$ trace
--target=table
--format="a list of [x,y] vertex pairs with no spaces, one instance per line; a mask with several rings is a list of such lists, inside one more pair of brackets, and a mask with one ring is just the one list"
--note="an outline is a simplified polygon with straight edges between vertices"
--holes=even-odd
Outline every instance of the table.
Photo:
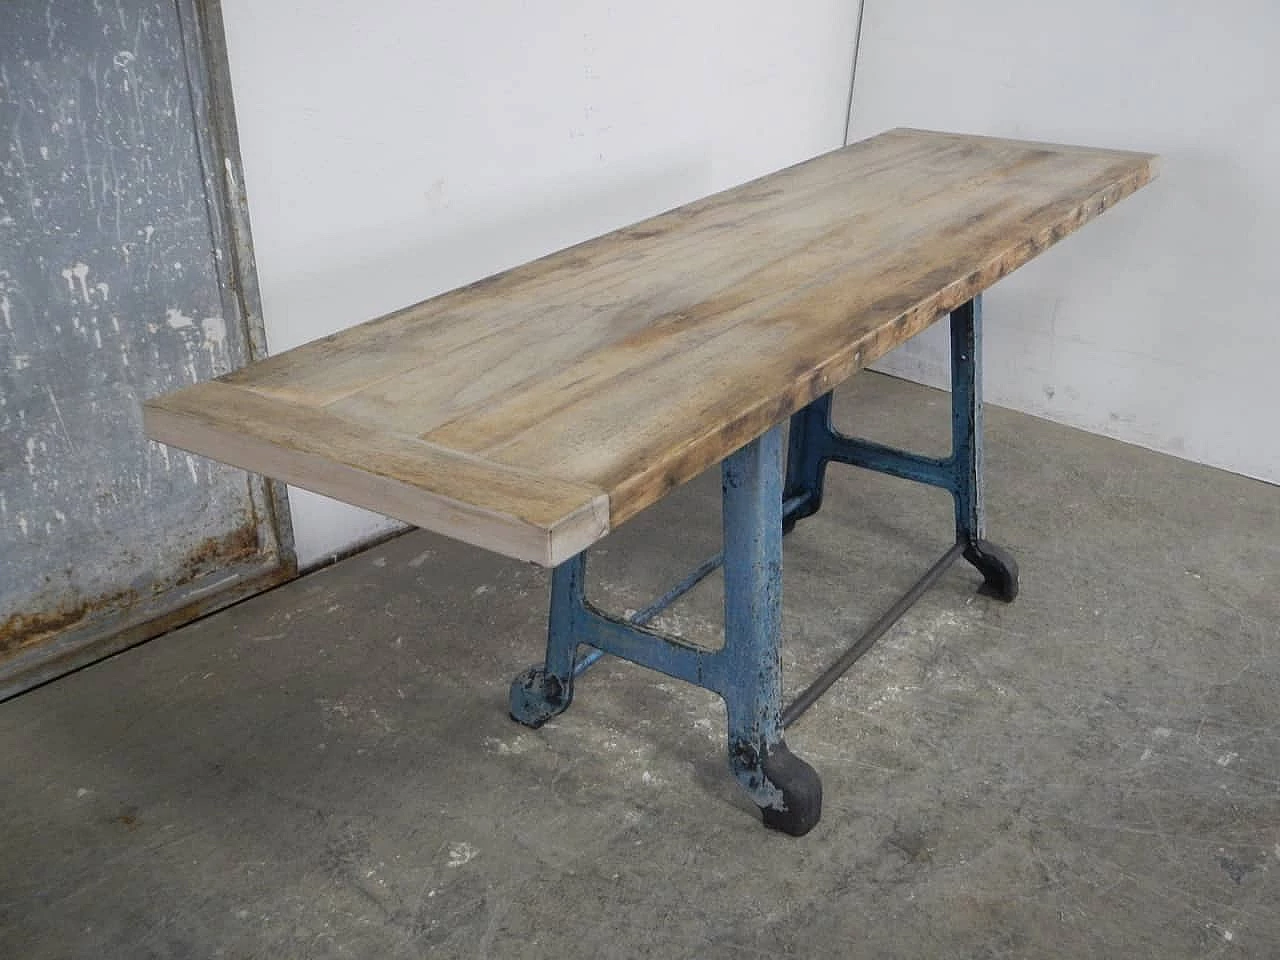
[[[729,766],[769,826],[799,836],[814,827],[821,813],[821,779],[785,745],[784,730],[955,561],[963,556],[982,574],[986,590],[1009,602],[1018,592],[1013,558],[985,538],[982,496],[981,291],[1154,178],[1154,155],[900,129],[848,146],[144,404],[145,430],[155,440],[271,476],[500,553],[553,568],[546,660],[513,681],[509,705],[514,719],[535,727],[569,707],[576,677],[607,652],[714,691],[726,702]],[[821,507],[825,468],[834,461],[945,488],[955,497],[955,541],[918,583],[791,705],[783,707],[779,646],[783,533]],[[684,481],[719,463],[722,473],[724,548],[648,608],[626,619],[600,610],[585,599],[586,550]],[[953,451],[947,458],[932,458],[841,435],[830,424],[831,391],[842,381],[945,315],[951,315]],[[722,564],[724,569],[725,646],[710,651],[650,628],[656,613]]]

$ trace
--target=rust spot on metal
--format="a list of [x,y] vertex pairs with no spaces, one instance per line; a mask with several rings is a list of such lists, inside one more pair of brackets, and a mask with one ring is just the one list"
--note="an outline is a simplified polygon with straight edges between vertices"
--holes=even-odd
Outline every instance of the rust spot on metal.
[[137,592],[130,589],[112,595],[58,608],[53,610],[33,613],[18,613],[10,616],[0,623],[0,657],[7,657],[77,625],[100,609],[127,606],[137,601]]
[[[136,590],[128,589],[103,596],[57,606],[35,612],[14,614],[0,622],[0,660],[4,660],[78,626],[98,613],[113,613],[128,609],[138,603],[140,597]],[[158,593],[188,584],[224,565],[232,565],[252,558],[259,550],[256,515],[246,524],[223,536],[204,539],[185,558],[174,580],[157,584],[153,592]]]
[[213,566],[236,562],[248,559],[257,553],[259,549],[256,516],[246,524],[220,537],[210,537],[200,542],[185,558],[175,581],[163,586],[183,585],[191,582],[210,571]]

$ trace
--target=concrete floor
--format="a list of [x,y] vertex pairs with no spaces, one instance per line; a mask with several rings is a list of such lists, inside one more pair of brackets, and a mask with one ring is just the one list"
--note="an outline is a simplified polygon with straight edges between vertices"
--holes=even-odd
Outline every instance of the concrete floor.
[[[1280,490],[994,408],[987,413],[990,534],[1019,556],[1024,592],[1011,607],[975,594],[976,574],[960,564],[788,736],[824,777],[824,820],[802,841],[764,831],[724,768],[721,705],[709,694],[611,660],[587,676],[569,713],[536,733],[512,724],[504,707],[509,677],[538,658],[545,618],[546,573],[417,531],[0,706],[0,956],[17,958],[270,957],[677,957],[1076,958],[1280,957]],[[951,523],[946,495],[874,475],[833,467],[826,508],[787,539],[785,668],[795,691],[943,550]],[[713,475],[688,486],[602,544],[591,567],[594,596],[615,610],[640,607],[718,542],[718,484]],[[945,394],[867,374],[841,395],[840,410],[865,436],[939,449],[948,431]],[[697,641],[718,642],[719,581],[709,581],[663,623]]]

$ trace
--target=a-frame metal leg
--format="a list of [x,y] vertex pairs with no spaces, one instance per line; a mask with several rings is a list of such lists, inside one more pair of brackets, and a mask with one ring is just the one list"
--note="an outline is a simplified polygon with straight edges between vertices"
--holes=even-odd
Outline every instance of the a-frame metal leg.
[[952,494],[955,508],[955,542],[909,590],[783,711],[784,727],[794,722],[924,594],[961,555],[984,575],[984,590],[1009,603],[1018,595],[1017,564],[1008,552],[985,539],[983,464],[983,416],[981,382],[981,297],[976,297],[951,313],[952,451],[947,458],[932,458],[840,434],[831,422],[831,393],[819,398],[792,417],[784,505],[784,531],[790,530],[799,519],[815,514],[821,505],[825,470],[829,462],[839,462],[947,489]]
[[944,488],[954,497],[956,541],[963,556],[982,572],[988,591],[1008,602],[1016,597],[1018,586],[1017,565],[1008,553],[985,539],[983,457],[982,350],[982,313],[980,295],[956,309],[950,316],[952,392],[952,454],[944,459],[927,457],[864,440],[844,436],[834,429],[831,420],[831,393],[823,396],[792,416],[784,502],[784,530],[789,530],[798,520],[816,513],[821,506],[825,470],[829,462],[843,463]]
[[[719,693],[726,702],[728,753],[731,770],[763,814],[765,825],[797,836],[806,833],[820,820],[821,782],[813,768],[790,752],[783,738],[781,663],[780,659],[782,567],[781,549],[783,448],[781,427],[776,427],[726,459],[722,466],[724,550],[656,604],[626,620],[601,612],[585,598],[585,554],[580,554],[554,570],[545,664],[526,671],[511,684],[510,712],[517,721],[536,728],[567,708],[572,700],[574,677],[603,651]],[[720,650],[708,650],[648,628],[648,620],[722,562],[724,569],[725,643]],[[575,660],[579,645],[594,647],[597,653]]]

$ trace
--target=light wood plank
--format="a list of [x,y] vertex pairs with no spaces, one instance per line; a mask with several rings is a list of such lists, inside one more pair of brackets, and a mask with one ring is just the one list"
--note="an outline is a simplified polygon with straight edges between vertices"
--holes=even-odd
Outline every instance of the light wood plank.
[[563,562],[609,531],[607,497],[597,487],[537,475],[439,447],[419,439],[378,431],[323,411],[266,397],[214,380],[145,403],[145,430],[152,439],[208,456],[422,526],[496,552],[549,566]]

